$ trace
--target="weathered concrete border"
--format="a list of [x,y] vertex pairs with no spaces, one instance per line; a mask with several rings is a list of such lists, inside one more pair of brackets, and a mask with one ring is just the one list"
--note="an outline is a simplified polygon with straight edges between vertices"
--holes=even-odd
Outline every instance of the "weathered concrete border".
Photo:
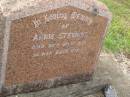
[[26,17],[32,15],[38,14],[42,12],[46,12],[46,11],[59,8],[67,6],[71,6],[79,8],[86,11],[93,12],[96,8],[98,12],[97,14],[101,16],[105,17],[109,19],[111,19],[111,13],[109,12],[107,7],[102,3],[96,0],[43,0],[45,1],[41,0],[40,2],[35,4],[34,6],[30,6],[26,7],[23,9],[18,9],[11,11],[7,11],[3,10],[3,15],[10,18],[10,20],[14,20]]
[[2,90],[2,94],[0,96],[1,97],[12,95],[18,94],[21,93],[25,93],[34,92],[47,89],[52,88],[56,88],[56,87],[70,84],[74,84],[79,82],[83,82],[87,81],[92,80],[92,74],[86,74],[88,75],[84,74],[80,74],[82,75],[69,76],[69,77],[66,76],[53,79],[42,81],[37,81],[30,83],[24,84],[23,86],[23,84],[15,86],[9,87],[3,87]]
[[[10,36],[9,38],[10,34],[9,32],[10,32],[11,21],[6,18],[6,19],[5,23],[6,21],[5,26],[6,28],[4,33],[3,44],[4,42],[3,47],[2,61],[1,74],[0,87],[0,89],[2,89],[2,88],[4,85],[5,79],[6,67],[7,57],[8,53],[8,49],[9,45],[8,47],[9,43],[9,40]],[[3,90],[1,90],[1,91],[2,91]]]
[[[73,84],[62,86],[55,88],[48,89],[37,92],[28,93],[24,94],[19,94],[18,97],[81,97],[89,95],[103,90],[106,86],[110,84],[109,80],[107,79],[101,79],[103,80],[99,79],[95,79],[97,80],[86,81],[88,82],[82,82],[75,84]],[[9,96],[12,97],[16,97],[14,96]]]

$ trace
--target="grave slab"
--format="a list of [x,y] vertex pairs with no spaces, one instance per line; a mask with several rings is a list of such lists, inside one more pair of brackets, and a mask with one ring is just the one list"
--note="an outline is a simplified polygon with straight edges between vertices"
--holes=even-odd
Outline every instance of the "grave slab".
[[64,85],[78,83],[78,82],[87,81],[91,79],[94,72],[105,34],[108,26],[111,20],[111,14],[105,5],[97,1],[93,0],[49,0],[51,1],[45,0],[40,0],[34,4],[18,9],[10,8],[12,9],[5,8],[3,5],[1,13],[1,23],[0,28],[2,28],[1,35],[4,38],[0,38],[1,42],[1,52],[0,56],[2,57],[0,62],[1,64],[1,70],[0,85],[1,93],[6,95],[15,94],[19,93],[26,92],[36,91],[44,89],[53,88]]

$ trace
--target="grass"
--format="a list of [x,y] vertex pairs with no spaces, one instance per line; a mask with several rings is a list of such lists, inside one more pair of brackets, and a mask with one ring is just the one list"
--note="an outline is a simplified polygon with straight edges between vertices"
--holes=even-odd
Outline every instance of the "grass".
[[99,0],[105,3],[108,7],[112,13],[113,15],[112,23],[111,24],[106,37],[104,44],[104,49],[108,51],[110,51],[114,53],[121,52],[129,53],[130,55],[130,0]]

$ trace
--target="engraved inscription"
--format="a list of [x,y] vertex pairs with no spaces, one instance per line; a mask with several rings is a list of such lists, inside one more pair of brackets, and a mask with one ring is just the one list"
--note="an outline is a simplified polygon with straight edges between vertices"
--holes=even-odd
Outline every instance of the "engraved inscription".
[[[48,32],[50,33],[44,32],[39,32],[34,34],[32,41],[35,43],[32,45],[32,49],[35,50],[32,56],[35,57],[40,57],[45,56],[56,55],[67,54],[76,53],[80,52],[80,46],[84,44],[85,46],[84,42],[87,37],[87,33],[89,32],[61,32],[57,34],[57,32]],[[92,24],[92,20],[91,18],[75,11],[70,14],[71,13],[58,13],[46,14],[39,18],[32,20],[33,24],[34,24],[34,28],[38,28],[39,27],[43,24],[44,25],[48,23],[48,22],[55,21],[63,21],[61,20],[67,21],[69,18],[72,22],[73,21],[79,20],[86,23],[90,26]],[[70,25],[74,25],[73,24],[67,23],[62,23],[62,26],[61,24],[60,29],[65,31],[66,29],[70,27]],[[54,40],[63,41],[62,43],[57,42],[55,43],[49,43],[50,41],[52,42],[56,41]],[[40,52],[41,48],[43,50],[47,48],[49,50]],[[73,39],[78,39],[78,41],[72,40]],[[43,41],[45,41],[49,44],[44,44],[46,43]],[[59,49],[54,49],[57,48]],[[68,41],[69,39],[69,43]],[[53,50],[50,50],[51,49]]]

